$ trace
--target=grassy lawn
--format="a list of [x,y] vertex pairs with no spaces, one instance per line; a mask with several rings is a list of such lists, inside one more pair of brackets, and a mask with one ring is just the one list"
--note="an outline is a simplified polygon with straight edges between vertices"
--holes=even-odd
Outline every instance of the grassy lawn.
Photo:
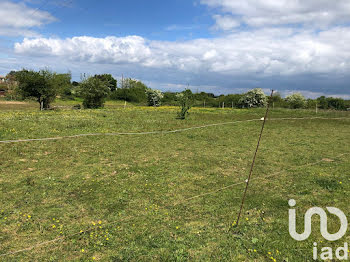
[[[315,218],[312,236],[307,240],[298,243],[288,234],[288,200],[294,198],[297,202],[298,225],[299,233],[303,228],[303,213],[312,206],[334,206],[340,208],[349,218],[348,199],[350,192],[350,163],[349,158],[350,138],[350,120],[305,119],[268,121],[258,155],[240,226],[232,231],[228,230],[238,214],[240,202],[248,174],[262,122],[257,120],[164,134],[80,137],[56,140],[0,144],[0,254],[23,249],[45,241],[58,240],[20,253],[0,257],[0,261],[229,261],[311,261],[313,241],[328,246],[337,247],[348,241],[349,235],[338,241],[325,243],[321,236]],[[177,109],[170,107],[153,108],[129,106],[125,109],[120,103],[108,103],[104,110],[64,110],[39,112],[34,103],[8,107],[0,105],[0,140],[40,138],[93,133],[124,132],[137,132],[178,129],[238,120],[258,119],[264,115],[264,109],[245,110],[193,108],[188,119],[183,121],[175,119]],[[273,109],[270,118],[301,117],[316,117],[315,111]],[[329,118],[350,116],[349,112],[321,112],[316,116]],[[338,220],[329,215],[329,232],[337,232]],[[219,189],[236,183],[240,184],[215,192]]]

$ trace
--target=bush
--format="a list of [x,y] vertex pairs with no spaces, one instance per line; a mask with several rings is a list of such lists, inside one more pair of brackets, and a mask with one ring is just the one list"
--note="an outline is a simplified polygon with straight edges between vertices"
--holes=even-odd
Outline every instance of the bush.
[[178,113],[178,118],[181,119],[185,119],[189,113],[189,109],[192,107],[193,101],[193,94],[190,89],[186,89],[186,90],[176,95],[177,100],[181,109],[180,110]]
[[161,100],[163,97],[163,95],[161,91],[159,90],[155,90],[148,88],[147,87],[146,92],[148,103],[149,106],[156,106],[156,107],[160,106],[161,102]]
[[242,96],[239,101],[239,106],[243,108],[247,108],[264,107],[267,105],[267,97],[264,93],[261,88],[256,88],[249,91]]
[[345,100],[344,100],[340,98],[327,97],[329,98],[327,98],[328,106],[330,109],[342,110],[346,110],[346,105]]
[[290,108],[295,109],[301,108],[305,108],[307,103],[305,97],[301,94],[299,93],[295,93],[286,97],[286,100]]
[[105,81],[103,81],[97,78],[92,77],[88,77],[90,78],[84,79],[80,85],[80,94],[83,98],[83,104],[84,108],[100,108],[104,106],[105,101],[109,94],[109,88]]
[[239,102],[242,97],[242,95],[238,94],[230,94],[228,95],[222,95],[218,97],[218,101],[214,101],[217,103],[214,105],[219,104],[221,106],[222,106],[224,102],[225,107],[237,107],[239,106]]
[[129,102],[142,103],[146,103],[147,101],[147,96],[146,94],[147,86],[140,81],[135,80],[131,79],[124,79],[122,83],[122,88],[117,88],[117,90],[111,94],[111,99],[122,100],[128,101]]
[[164,92],[163,95],[162,104],[174,106],[178,105],[177,99],[176,96],[177,94],[174,92]]
[[309,109],[315,109],[317,104],[317,100],[309,99],[307,99],[306,102],[306,108]]

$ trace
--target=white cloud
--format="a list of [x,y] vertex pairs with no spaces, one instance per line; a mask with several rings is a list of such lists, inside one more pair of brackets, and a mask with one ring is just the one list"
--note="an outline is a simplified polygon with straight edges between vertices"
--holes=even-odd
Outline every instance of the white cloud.
[[[324,27],[333,24],[339,24],[350,21],[350,1],[346,0],[307,0],[303,1],[297,0],[216,0],[201,0],[201,3],[219,9],[224,12],[235,16],[235,18],[240,17],[240,22],[254,27],[296,24],[300,24],[308,26]],[[219,24],[216,25],[220,28]]]
[[64,39],[41,38],[33,39],[25,39],[20,43],[15,43],[15,52],[22,55],[39,56],[54,56],[64,60],[94,63],[136,65],[148,68],[167,69],[186,72],[201,73],[209,72],[224,75],[251,75],[263,77],[271,76],[307,74],[342,74],[350,71],[350,43],[350,28],[344,27],[329,29],[316,34],[311,31],[288,29],[262,29],[254,31],[233,33],[220,38],[208,39],[199,39],[181,42],[151,41],[138,36],[96,38],[83,36]]
[[5,0],[0,2],[0,35],[11,36],[26,36],[33,37],[38,35],[30,29],[34,27],[38,27],[51,22],[55,21],[55,18],[46,11],[38,10],[29,7],[22,3],[16,3],[10,2]]
[[216,23],[214,27],[214,29],[222,30],[226,31],[234,29],[240,26],[240,22],[236,19],[230,16],[216,15],[213,16],[213,17],[216,21]]

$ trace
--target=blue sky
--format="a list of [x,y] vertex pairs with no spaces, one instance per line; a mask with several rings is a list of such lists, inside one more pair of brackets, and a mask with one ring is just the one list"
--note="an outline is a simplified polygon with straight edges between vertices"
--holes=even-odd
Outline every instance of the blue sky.
[[[193,2],[187,0],[165,1],[149,1],[139,0],[117,1],[90,1],[75,0],[71,1],[67,1],[67,6],[57,4],[49,3],[41,9],[49,11],[53,9],[55,17],[60,21],[49,24],[43,28],[39,32],[46,36],[72,37],[77,35],[82,35],[98,37],[104,37],[112,35],[117,36],[138,35],[147,38],[157,40],[175,40],[191,38],[191,34],[195,37],[208,37],[208,26],[210,26],[211,18],[205,7],[201,5],[197,5]],[[41,5],[35,4],[30,5],[34,8]]]
[[350,98],[349,78],[350,60],[350,48],[348,44],[350,39],[350,2],[346,0],[331,1],[325,0],[310,0],[306,1],[290,0],[174,0],[170,1],[148,0],[109,1],[75,0],[0,0],[0,74],[4,75],[11,70],[18,70],[22,68],[38,69],[47,67],[58,72],[71,71],[74,79],[79,79],[80,74],[111,73],[118,79],[122,75],[142,80],[151,87],[163,90],[182,90],[189,84],[193,90],[212,92],[216,94],[242,92],[255,87],[260,87],[267,91],[273,88],[285,95],[295,92],[300,92],[309,97],[328,95]]

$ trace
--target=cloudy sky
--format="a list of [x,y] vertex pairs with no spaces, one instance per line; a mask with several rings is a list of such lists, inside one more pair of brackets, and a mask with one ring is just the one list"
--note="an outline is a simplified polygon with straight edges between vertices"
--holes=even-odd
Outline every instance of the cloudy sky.
[[309,97],[328,95],[350,98],[350,0],[168,0],[120,0],[116,1],[98,0],[0,0],[0,74],[4,75],[11,70],[18,70],[22,68],[37,69],[48,67],[59,72],[72,71],[73,79],[79,80],[80,74],[111,73],[118,79],[122,75],[142,80],[153,88],[164,90],[181,90],[188,85],[194,90],[212,92],[216,94],[242,92],[255,87],[260,87],[267,91],[272,88],[285,95],[294,92],[300,92]]

